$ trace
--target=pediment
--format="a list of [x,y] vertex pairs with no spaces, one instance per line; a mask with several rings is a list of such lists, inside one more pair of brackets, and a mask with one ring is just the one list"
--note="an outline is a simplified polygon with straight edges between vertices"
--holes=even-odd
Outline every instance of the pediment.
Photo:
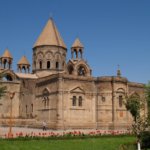
[[43,94],[49,94],[50,93],[50,89],[46,87],[45,89],[44,87]]
[[140,97],[138,93],[134,91],[132,91],[129,95],[129,96],[133,96]]
[[67,64],[68,65],[74,65],[74,62],[71,60],[69,60]]
[[74,93],[85,93],[85,92],[82,88],[78,87],[77,87],[73,89],[69,92]]

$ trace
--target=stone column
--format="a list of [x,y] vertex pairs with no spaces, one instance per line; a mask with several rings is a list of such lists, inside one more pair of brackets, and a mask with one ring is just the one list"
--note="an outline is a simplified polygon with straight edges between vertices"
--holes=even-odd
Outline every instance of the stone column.
[[57,126],[56,124],[57,129],[64,129],[64,116],[63,101],[63,79],[60,77],[58,80],[59,83],[58,84],[59,88],[58,86],[58,95],[57,110]]

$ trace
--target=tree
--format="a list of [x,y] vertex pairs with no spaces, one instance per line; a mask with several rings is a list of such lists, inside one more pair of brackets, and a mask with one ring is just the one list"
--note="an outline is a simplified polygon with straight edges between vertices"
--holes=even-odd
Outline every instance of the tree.
[[145,87],[145,94],[147,103],[148,115],[148,121],[150,125],[150,80],[147,85]]
[[136,135],[137,139],[138,150],[140,150],[140,143],[141,137],[141,133],[145,131],[148,125],[147,120],[147,118],[146,117],[142,115],[142,110],[145,109],[145,99],[140,98],[140,96],[136,95],[132,95],[128,97],[126,97],[126,99],[125,104],[126,108],[131,114],[133,118],[134,121],[132,125],[132,130],[135,135]]
[[137,119],[140,115],[140,99],[138,95],[132,95],[128,97],[127,96],[125,104],[126,108],[131,114],[134,119],[135,123]]

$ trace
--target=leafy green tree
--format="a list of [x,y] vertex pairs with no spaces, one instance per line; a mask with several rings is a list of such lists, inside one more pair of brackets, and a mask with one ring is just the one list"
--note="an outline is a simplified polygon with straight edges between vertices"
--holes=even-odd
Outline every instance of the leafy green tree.
[[147,124],[147,119],[146,117],[142,115],[142,110],[145,109],[145,99],[140,98],[140,96],[136,95],[132,95],[128,97],[126,97],[126,99],[125,104],[126,108],[131,114],[134,120],[133,125],[132,123],[132,128],[133,134],[135,134],[137,138],[137,140],[138,150],[140,150],[140,149],[141,133],[145,131],[147,127],[148,123]]
[[125,104],[126,108],[131,114],[134,119],[135,123],[137,119],[140,115],[140,100],[139,96],[135,95],[132,95],[128,97],[127,96]]

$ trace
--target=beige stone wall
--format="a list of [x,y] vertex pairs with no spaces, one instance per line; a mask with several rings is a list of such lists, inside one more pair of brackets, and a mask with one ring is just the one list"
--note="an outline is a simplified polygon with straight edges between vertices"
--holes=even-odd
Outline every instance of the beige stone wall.
[[98,94],[97,101],[97,127],[100,128],[127,128],[132,123],[133,119],[131,115],[126,109],[124,104],[122,102],[122,106],[120,106],[119,97],[121,96],[123,100],[125,100],[125,96],[130,94],[131,93],[139,93],[142,97],[143,93],[143,84],[130,83],[126,78],[118,77],[99,77],[96,82],[97,90],[97,96]]
[[48,124],[50,128],[55,128],[56,126],[57,119],[58,115],[57,111],[58,99],[58,89],[59,83],[58,78],[54,77],[50,77],[45,80],[42,79],[37,82],[36,85],[36,90],[35,107],[35,112],[37,116],[36,120],[40,122],[43,121],[47,121]]
[[36,114],[34,110],[35,110],[35,80],[31,79],[20,79],[21,83],[20,98],[20,118],[32,118],[36,117]]
[[16,118],[19,117],[20,114],[19,113],[20,96],[20,82],[18,81],[11,81],[13,82],[6,81],[2,81],[0,82],[1,86],[5,86],[7,87],[7,91],[8,91],[5,95],[5,96],[0,99],[0,117],[2,118],[6,118],[10,117],[10,113],[11,105],[10,95],[9,92],[15,92],[14,98],[12,100],[12,116]]
[[[62,80],[63,93],[62,102],[62,103],[64,123],[64,128],[94,128],[95,126],[95,113],[96,107],[95,109],[96,90],[95,85],[91,77],[89,81],[88,78],[82,77],[73,78],[71,79],[72,76],[67,77],[69,78],[65,77]],[[82,106],[79,106],[79,96],[83,97]],[[76,106],[73,106],[73,96],[76,96]]]
[[[37,79],[20,79],[20,81],[12,82],[2,82],[2,85],[7,86],[7,90],[16,93],[13,102],[13,117],[18,118],[16,125],[23,126],[23,124],[28,125],[28,120],[32,119],[28,126],[37,127],[42,127],[42,121],[46,121],[49,128],[58,129],[92,128],[105,129],[124,129],[128,127],[133,121],[132,117],[128,111],[127,113],[125,106],[123,105],[120,106],[119,98],[121,95],[124,101],[126,95],[129,95],[137,93],[141,97],[143,97],[144,90],[143,88],[143,84],[139,84],[130,82],[125,78],[117,77],[101,77],[97,78],[89,77],[83,77],[65,74],[57,74]],[[1,99],[0,104],[0,115],[3,121],[2,123],[7,125],[7,120],[4,118],[9,118],[10,114],[10,101],[9,96],[7,93],[6,96]],[[76,106],[73,105],[73,96],[76,96]],[[79,97],[82,97],[82,106],[79,106]],[[146,114],[146,110],[142,113]]]

